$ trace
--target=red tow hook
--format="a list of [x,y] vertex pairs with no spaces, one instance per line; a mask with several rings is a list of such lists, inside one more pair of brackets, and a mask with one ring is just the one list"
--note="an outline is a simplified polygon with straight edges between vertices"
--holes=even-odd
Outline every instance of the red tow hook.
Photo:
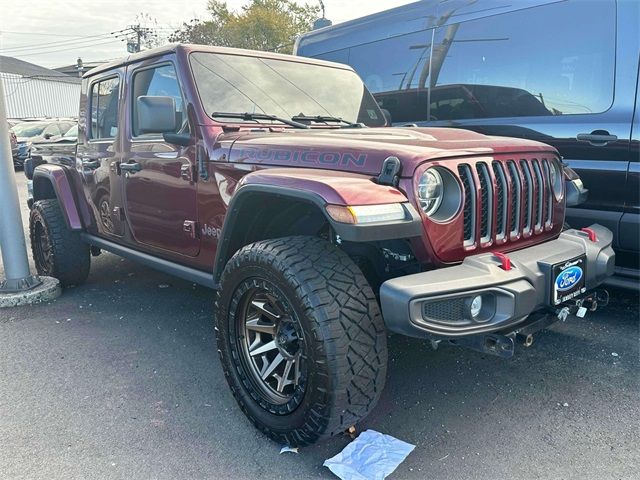
[[501,268],[506,271],[510,271],[512,268],[511,260],[506,254],[499,252],[494,252],[493,255],[501,260]]
[[596,234],[594,230],[590,228],[582,228],[581,231],[587,234],[590,241],[593,242],[597,242],[597,238]]

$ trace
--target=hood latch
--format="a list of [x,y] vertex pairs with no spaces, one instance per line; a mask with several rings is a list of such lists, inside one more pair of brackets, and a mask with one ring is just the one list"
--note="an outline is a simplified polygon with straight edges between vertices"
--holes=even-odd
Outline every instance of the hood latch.
[[390,156],[385,159],[383,163],[381,172],[377,179],[377,183],[381,185],[387,185],[396,187],[398,186],[400,170],[401,170],[401,163],[399,159],[394,156]]

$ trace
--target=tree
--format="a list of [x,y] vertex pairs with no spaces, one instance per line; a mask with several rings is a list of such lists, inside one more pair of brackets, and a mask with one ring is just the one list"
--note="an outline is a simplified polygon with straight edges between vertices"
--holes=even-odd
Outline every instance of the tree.
[[183,23],[182,27],[171,35],[170,41],[177,42],[205,44],[286,53],[290,53],[296,37],[312,28],[313,21],[318,18],[319,8],[308,4],[298,5],[292,0],[251,0],[237,12],[230,10],[223,0],[209,0],[207,9],[212,18],[203,21],[196,19]]

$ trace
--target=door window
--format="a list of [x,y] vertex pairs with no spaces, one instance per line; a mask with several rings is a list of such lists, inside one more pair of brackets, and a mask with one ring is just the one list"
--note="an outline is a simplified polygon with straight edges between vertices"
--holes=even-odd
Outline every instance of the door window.
[[91,126],[89,139],[109,139],[113,138],[117,135],[118,127],[119,93],[119,79],[115,77],[94,83],[91,88],[90,124]]
[[137,127],[137,99],[141,96],[169,96],[174,99],[176,109],[175,113],[176,117],[176,132],[181,131],[187,128],[187,117],[184,111],[184,102],[174,66],[171,63],[160,66],[146,69],[136,72],[133,77],[132,97],[133,101],[133,136],[138,137],[157,136],[157,134],[139,134]]
[[585,114],[604,112],[611,106],[613,99],[615,50],[615,2],[570,1],[532,8],[442,27],[437,30],[432,59],[430,105],[423,104],[424,120],[429,109],[432,120],[447,120],[481,118]]

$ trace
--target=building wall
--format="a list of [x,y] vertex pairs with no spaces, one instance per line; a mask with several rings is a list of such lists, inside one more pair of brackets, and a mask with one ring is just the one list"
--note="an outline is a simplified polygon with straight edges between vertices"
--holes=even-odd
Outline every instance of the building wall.
[[81,84],[25,77],[19,75],[0,72],[0,80],[3,84],[8,118],[58,117],[78,117],[79,100]]

